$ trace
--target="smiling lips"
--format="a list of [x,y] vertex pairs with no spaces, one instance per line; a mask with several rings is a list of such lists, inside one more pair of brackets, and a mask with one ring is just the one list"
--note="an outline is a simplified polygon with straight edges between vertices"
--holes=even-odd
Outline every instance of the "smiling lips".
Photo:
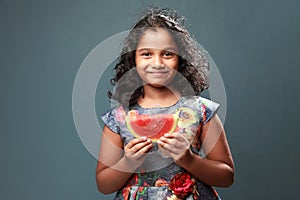
[[159,76],[157,77],[161,76],[164,76],[168,74],[169,72],[169,70],[159,70],[157,71],[146,71],[147,73],[153,76]]

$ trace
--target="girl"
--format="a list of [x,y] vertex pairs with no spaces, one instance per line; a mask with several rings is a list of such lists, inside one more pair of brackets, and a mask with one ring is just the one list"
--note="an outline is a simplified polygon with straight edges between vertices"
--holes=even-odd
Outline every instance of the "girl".
[[[196,43],[183,25],[182,18],[178,17],[175,11],[169,9],[149,8],[146,13],[135,25],[124,42],[124,46],[119,61],[115,67],[115,76],[111,79],[116,89],[108,94],[109,98],[118,102],[116,106],[105,113],[102,117],[105,124],[101,141],[99,157],[96,172],[96,178],[98,190],[105,194],[117,192],[115,199],[164,199],[168,200],[175,199],[221,199],[212,186],[223,187],[228,187],[234,182],[234,166],[233,161],[222,124],[218,117],[215,113],[220,105],[196,95],[208,87],[208,62],[197,47]],[[144,136],[138,137],[137,130],[142,130]]]

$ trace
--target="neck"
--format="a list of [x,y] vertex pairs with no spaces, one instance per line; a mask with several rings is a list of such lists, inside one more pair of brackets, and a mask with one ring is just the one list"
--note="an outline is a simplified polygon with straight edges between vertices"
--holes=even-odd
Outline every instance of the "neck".
[[140,97],[138,100],[139,105],[140,105],[143,107],[167,107],[173,105],[178,101],[181,96],[179,91],[172,88],[164,87],[154,87],[149,85],[145,85],[143,86],[144,92],[144,97]]

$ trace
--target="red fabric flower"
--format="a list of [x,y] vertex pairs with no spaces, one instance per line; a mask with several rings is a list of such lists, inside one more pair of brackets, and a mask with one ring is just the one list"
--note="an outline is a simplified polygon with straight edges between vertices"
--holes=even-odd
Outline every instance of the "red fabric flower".
[[206,116],[207,118],[206,113],[206,108],[204,104],[202,102],[201,106],[202,110],[201,108],[203,118],[203,122],[206,121]]
[[159,178],[158,178],[155,183],[155,186],[159,187],[164,186],[168,186],[168,182],[166,180]]
[[125,121],[125,112],[122,106],[120,106],[116,111],[116,120],[122,123],[126,122]]
[[188,173],[180,173],[178,174],[177,174],[171,179],[169,187],[175,195],[182,199],[188,195],[189,193],[193,192],[194,188],[194,182],[191,177]]
[[128,200],[129,198],[129,196],[131,188],[130,186],[128,187],[123,188],[122,192],[122,196],[124,200]]

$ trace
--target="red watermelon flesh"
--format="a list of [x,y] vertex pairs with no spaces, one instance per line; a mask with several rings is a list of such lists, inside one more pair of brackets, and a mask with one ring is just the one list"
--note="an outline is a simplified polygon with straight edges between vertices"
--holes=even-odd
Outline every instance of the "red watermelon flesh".
[[126,116],[126,124],[129,130],[134,136],[139,137],[146,136],[152,140],[152,141],[156,141],[162,136],[166,133],[172,133],[175,129],[177,125],[177,115],[173,114],[157,114],[153,115],[144,115]]

